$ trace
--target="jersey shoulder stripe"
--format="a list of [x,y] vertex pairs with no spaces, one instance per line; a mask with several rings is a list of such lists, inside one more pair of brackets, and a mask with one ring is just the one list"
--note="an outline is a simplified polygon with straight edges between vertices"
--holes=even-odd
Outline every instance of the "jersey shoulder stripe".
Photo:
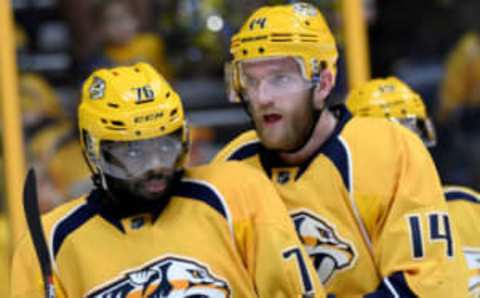
[[235,149],[234,149],[232,153],[228,156],[226,160],[230,161],[235,160],[240,161],[246,159],[255,155],[260,151],[261,145],[260,141],[258,139],[239,145],[241,146]]
[[467,201],[473,203],[480,204],[480,194],[476,193],[476,192],[465,187],[461,187],[451,186],[450,187],[446,187],[444,188],[444,192],[446,199],[448,202],[455,201],[460,201],[458,200]]
[[[334,165],[340,174],[345,187],[349,192],[351,191],[350,186],[350,169],[351,165],[350,164],[349,151],[347,145],[345,141],[341,141],[341,137],[337,135],[331,138],[323,147],[321,151]],[[297,179],[306,171],[307,167],[302,167],[301,168],[297,175]],[[309,163],[306,163],[308,167]]]
[[55,259],[63,243],[68,236],[83,225],[90,219],[98,213],[86,203],[80,205],[73,209],[69,212],[63,217],[58,220],[53,226],[51,232],[51,246],[53,250],[53,255]]
[[197,180],[185,178],[182,179],[174,193],[175,196],[179,196],[203,202],[211,207],[227,220],[231,231],[233,230],[232,221],[231,215],[227,204],[225,200],[218,190],[211,184],[205,181],[201,180]]

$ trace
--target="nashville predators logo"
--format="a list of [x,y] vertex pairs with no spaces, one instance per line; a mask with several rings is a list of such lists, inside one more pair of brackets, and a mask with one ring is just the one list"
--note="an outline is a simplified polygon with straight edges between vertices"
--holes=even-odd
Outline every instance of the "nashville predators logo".
[[146,266],[140,269],[128,272],[121,278],[91,293],[86,297],[107,298],[113,297],[138,298],[182,298],[191,297],[214,298],[226,298],[230,297],[230,289],[227,282],[215,277],[209,272],[208,268],[193,261],[182,259],[175,257],[167,257]]
[[350,267],[354,264],[356,257],[355,249],[352,245],[339,237],[334,229],[325,221],[307,212],[301,212],[293,213],[292,216],[296,229],[304,245],[307,252],[311,258],[320,280],[324,284],[330,280],[336,272]]

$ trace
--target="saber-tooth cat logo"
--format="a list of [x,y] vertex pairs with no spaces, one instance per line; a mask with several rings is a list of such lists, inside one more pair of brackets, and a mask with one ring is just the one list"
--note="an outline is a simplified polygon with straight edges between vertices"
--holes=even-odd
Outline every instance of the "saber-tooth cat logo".
[[321,281],[324,284],[330,280],[334,274],[341,270],[349,268],[355,264],[356,258],[356,253],[353,245],[340,237],[334,227],[319,217],[305,211],[290,214],[294,221],[295,227],[304,245],[307,252],[313,260],[314,266]]
[[214,276],[207,267],[194,261],[176,257],[166,257],[147,265],[142,268],[130,271],[124,274],[121,278],[107,284],[89,294],[87,297],[103,298],[118,297],[166,298],[181,298],[194,297],[217,298],[228,298],[231,294],[230,288],[227,282]]

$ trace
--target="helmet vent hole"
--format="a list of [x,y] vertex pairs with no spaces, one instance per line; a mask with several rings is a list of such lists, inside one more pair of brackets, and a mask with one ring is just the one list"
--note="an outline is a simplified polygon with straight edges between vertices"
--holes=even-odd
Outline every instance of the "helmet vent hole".
[[263,47],[260,47],[258,50],[259,53],[262,54],[266,51],[265,50]]
[[135,72],[139,73],[140,71],[136,66],[134,69]]
[[111,121],[111,124],[115,126],[125,126],[124,122],[120,121],[116,121],[115,120]]
[[170,117],[171,117],[175,116],[178,112],[178,110],[176,109],[172,110],[170,113]]
[[114,103],[109,103],[111,102],[107,103],[107,107],[108,106],[112,108],[119,108],[119,105]]
[[165,98],[169,98],[171,94],[170,92],[167,92],[165,96],[167,97]]
[[102,118],[101,121],[103,124],[107,124],[108,122],[106,119]]
[[310,26],[310,22],[309,21],[305,21],[305,25]]
[[245,49],[242,50],[243,55],[247,55],[248,53],[249,52]]
[[142,135],[141,134],[141,131],[135,131],[135,135],[138,136]]
[[390,113],[385,113],[385,117],[389,118],[391,116]]
[[404,116],[405,115],[407,114],[407,111],[404,109],[402,109],[401,112]]
[[118,72],[114,71],[112,73],[114,76],[118,76]]
[[165,127],[163,126],[161,126],[160,129],[161,132],[165,131]]

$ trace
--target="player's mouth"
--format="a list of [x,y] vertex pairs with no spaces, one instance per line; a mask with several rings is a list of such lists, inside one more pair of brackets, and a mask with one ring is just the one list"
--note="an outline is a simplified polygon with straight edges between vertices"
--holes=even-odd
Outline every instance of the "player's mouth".
[[273,114],[267,114],[263,115],[263,122],[267,125],[273,125],[279,122],[282,118],[283,117],[279,114],[271,113]]
[[144,183],[144,187],[147,192],[154,193],[160,193],[164,192],[167,187],[167,180],[164,178],[155,178],[149,180]]

